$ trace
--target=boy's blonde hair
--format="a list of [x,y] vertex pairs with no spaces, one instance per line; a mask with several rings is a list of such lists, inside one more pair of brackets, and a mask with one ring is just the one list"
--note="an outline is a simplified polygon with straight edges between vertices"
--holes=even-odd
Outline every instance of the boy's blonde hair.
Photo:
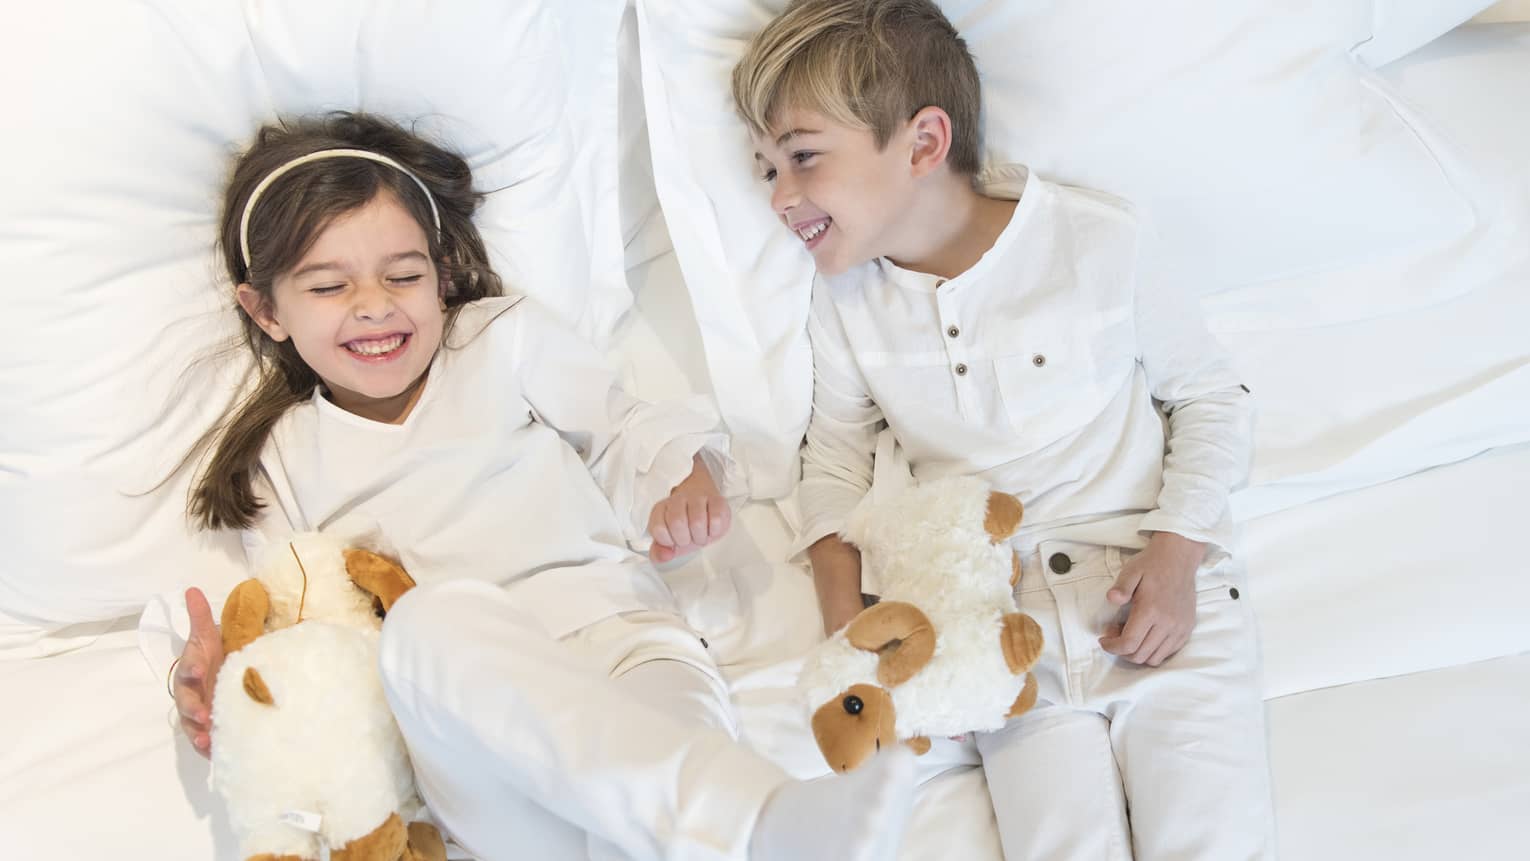
[[887,144],[896,128],[926,106],[940,107],[951,117],[952,139],[947,161],[956,173],[973,177],[980,169],[980,85],[976,67],[963,39],[932,0],[796,0],[752,40],[732,73],[732,94],[738,111],[755,136],[767,135],[786,108],[814,109],[840,124],[872,131],[879,149]]

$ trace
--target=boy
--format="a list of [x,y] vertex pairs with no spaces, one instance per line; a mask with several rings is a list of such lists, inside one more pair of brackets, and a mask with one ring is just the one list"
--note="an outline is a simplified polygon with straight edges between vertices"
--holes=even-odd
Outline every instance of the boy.
[[1189,299],[1137,280],[1139,230],[1131,210],[1110,197],[1046,182],[1020,166],[999,166],[979,174],[980,80],[963,40],[930,0],[798,0],[755,38],[733,73],[734,101],[753,134],[762,178],[773,185],[772,207],[813,256],[818,270],[809,325],[815,364],[814,410],[802,455],[804,534],[827,633],[839,629],[863,607],[859,554],[837,537],[848,512],[870,489],[879,431],[892,433],[918,479],[973,473],[1022,498],[1020,608],[1041,623],[1048,647],[1036,669],[1042,702],[1002,730],[977,736],[1006,858],[1239,859],[1272,857],[1274,831],[1253,619],[1239,592],[1227,496],[1246,475],[1253,417],[1249,396]]

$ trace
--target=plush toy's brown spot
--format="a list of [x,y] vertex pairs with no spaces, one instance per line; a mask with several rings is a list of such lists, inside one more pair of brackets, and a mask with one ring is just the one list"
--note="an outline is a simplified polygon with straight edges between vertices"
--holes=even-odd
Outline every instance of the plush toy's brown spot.
[[261,854],[249,857],[244,861],[306,861],[301,856],[289,855],[276,856],[269,853],[261,853]]
[[261,676],[255,668],[249,666],[243,676],[243,688],[249,697],[256,702],[265,705],[274,705],[274,699],[268,687]]
[[1012,553],[1012,576],[1010,582],[1011,587],[1014,588],[1019,582],[1022,573],[1021,558],[1017,550]]
[[1043,647],[1043,635],[1039,626],[1032,617],[1022,613],[1011,613],[1003,616],[1003,627],[1001,631],[1001,643],[1006,662],[1011,672],[1017,675],[1030,669],[1039,657]]
[[415,586],[415,582],[399,565],[371,551],[359,549],[346,549],[344,553],[347,572],[354,583],[360,588],[374,596],[385,614],[404,593]]
[[446,850],[440,833],[434,825],[424,822],[413,822],[408,825],[408,845],[402,861],[446,861]]
[[931,742],[927,737],[921,736],[917,736],[906,740],[905,744],[918,756],[924,756],[931,748]]
[[1036,704],[1038,696],[1038,686],[1035,676],[1032,674],[1027,676],[1021,691],[1007,714],[1005,718],[1014,718],[1028,711]]
[[844,772],[854,768],[876,753],[882,746],[896,744],[895,730],[896,716],[891,697],[886,690],[870,685],[857,684],[820,706],[811,719],[812,731],[825,760],[834,771]]
[[990,493],[984,524],[985,529],[993,542],[997,543],[1012,536],[1018,528],[1023,516],[1023,506],[1017,498],[1009,494],[994,491]]
[[344,846],[331,852],[331,861],[398,861],[404,854],[408,840],[408,833],[398,815],[394,813],[373,831],[348,843]]
[[886,687],[894,687],[906,681],[924,667],[934,654],[936,634],[932,624],[924,613],[912,604],[896,601],[883,601],[859,613],[846,630],[847,641],[857,648],[880,653],[877,680]]
[[234,653],[256,639],[263,633],[270,610],[269,594],[261,582],[250,578],[236,586],[225,603],[221,616],[221,634],[225,655]]

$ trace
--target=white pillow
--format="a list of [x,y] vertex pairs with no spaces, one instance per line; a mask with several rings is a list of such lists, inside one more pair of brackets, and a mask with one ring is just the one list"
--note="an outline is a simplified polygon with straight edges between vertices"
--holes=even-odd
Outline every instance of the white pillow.
[[[1212,4],[1185,0],[1139,5],[1096,0],[1035,4],[949,0],[941,4],[974,53],[984,84],[986,143],[990,161],[1025,161],[1050,179],[1098,188],[1132,199],[1158,228],[1164,265],[1205,292],[1382,257],[1425,243],[1440,243],[1471,228],[1474,214],[1374,78],[1346,54],[1362,33],[1370,2],[1280,4],[1242,0]],[[638,0],[655,181],[700,322],[714,387],[758,496],[777,496],[791,490],[797,447],[810,408],[810,356],[803,328],[812,273],[809,257],[768,211],[767,190],[753,175],[748,136],[733,112],[726,82],[746,40],[784,6],[784,0]]]
[[10,82],[6,139],[0,145],[0,267],[4,272],[4,358],[0,360],[0,520],[6,556],[0,567],[0,650],[59,626],[134,613],[155,592],[242,575],[242,557],[235,540],[190,535],[183,514],[187,476],[144,496],[123,495],[150,489],[226,403],[237,363],[202,367],[178,388],[185,367],[233,330],[230,291],[213,253],[219,195],[232,158],[260,123],[276,116],[340,108],[373,110],[410,121],[465,153],[482,189],[495,189],[478,220],[508,288],[534,294],[598,339],[608,334],[632,300],[622,275],[622,239],[616,200],[616,36],[625,4],[619,0],[566,4],[556,0],[497,0],[436,4],[424,0],[231,2],[64,0],[35,6],[0,30],[0,76]]
[[1373,68],[1387,64],[1414,51],[1494,5],[1497,0],[1373,0],[1368,34],[1354,49],[1355,56]]

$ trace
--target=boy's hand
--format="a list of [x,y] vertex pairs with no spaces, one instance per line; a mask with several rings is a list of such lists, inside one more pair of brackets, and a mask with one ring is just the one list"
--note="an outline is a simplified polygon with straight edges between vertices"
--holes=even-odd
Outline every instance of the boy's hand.
[[1105,651],[1132,662],[1157,667],[1187,644],[1195,624],[1195,576],[1206,551],[1206,545],[1173,533],[1159,532],[1152,535],[1145,549],[1128,560],[1107,596],[1110,602],[1119,606],[1130,604],[1124,623],[1110,625],[1098,642]]
[[690,475],[673,489],[670,495],[655,506],[650,515],[649,531],[653,539],[649,557],[656,563],[663,563],[696,550],[725,535],[731,524],[731,511],[726,500],[722,497],[711,475],[697,455]]
[[220,633],[205,595],[199,589],[189,588],[185,597],[191,624],[191,631],[182,654],[173,671],[172,688],[181,728],[196,751],[206,758],[210,755],[210,713],[216,679],[225,657]]

